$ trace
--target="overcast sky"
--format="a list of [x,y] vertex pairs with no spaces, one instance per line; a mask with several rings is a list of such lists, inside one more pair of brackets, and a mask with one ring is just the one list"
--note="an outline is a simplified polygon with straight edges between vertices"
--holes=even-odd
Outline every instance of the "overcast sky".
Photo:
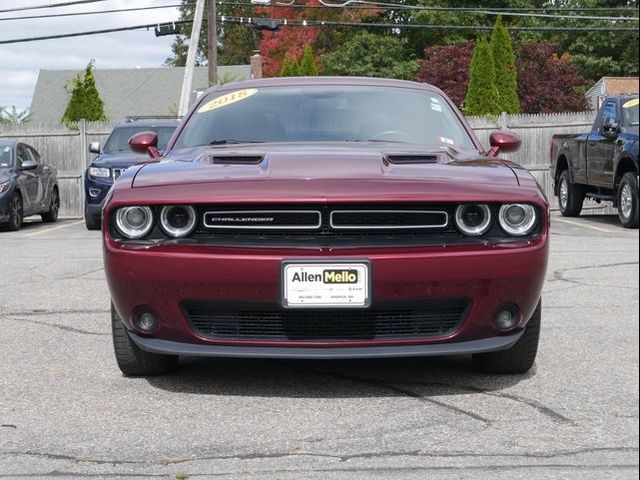
[[[160,67],[170,54],[170,45],[174,37],[155,37],[154,32],[142,30],[81,37],[4,45],[0,45],[0,106],[15,106],[20,109],[29,108],[40,69],[83,69],[92,58],[96,60],[96,69],[148,67]],[[0,40],[4,40],[138,25],[178,20],[178,13],[176,8],[42,19],[26,20],[3,20],[11,17],[94,11],[177,4],[179,0],[104,0],[96,3],[62,8],[53,8],[6,13],[0,13]],[[64,0],[0,0],[0,10],[22,7],[62,3]]]

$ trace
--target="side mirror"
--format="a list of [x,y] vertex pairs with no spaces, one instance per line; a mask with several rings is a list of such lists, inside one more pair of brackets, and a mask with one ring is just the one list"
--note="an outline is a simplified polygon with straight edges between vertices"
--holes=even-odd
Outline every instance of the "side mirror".
[[101,147],[100,142],[91,142],[89,146],[89,152],[94,154],[98,154],[98,155],[102,153],[101,151]]
[[491,150],[488,152],[489,156],[494,157],[503,152],[507,153],[517,151],[521,145],[521,139],[517,135],[510,132],[502,131],[492,132],[490,136],[490,142]]
[[34,160],[27,160],[22,162],[22,166],[21,169],[24,170],[33,170],[37,168],[38,166],[37,162]]
[[140,132],[129,139],[128,143],[131,150],[136,153],[141,154],[148,154],[152,159],[156,159],[160,157],[160,153],[157,149],[158,141],[158,135],[153,132]]

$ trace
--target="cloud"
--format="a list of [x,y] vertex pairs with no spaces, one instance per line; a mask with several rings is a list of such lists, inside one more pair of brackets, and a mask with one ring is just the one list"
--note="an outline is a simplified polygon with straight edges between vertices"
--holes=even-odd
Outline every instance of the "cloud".
[[[171,53],[170,46],[174,37],[155,37],[153,30],[142,30],[81,37],[4,45],[0,45],[0,106],[15,106],[20,109],[29,108],[39,69],[83,69],[93,58],[97,69],[112,68],[159,67]],[[176,4],[177,0],[138,0],[134,3],[129,0],[107,0],[102,2],[63,8],[45,9],[0,14],[0,40],[51,35],[165,22],[177,20],[179,16],[177,8],[43,19],[4,21],[2,19],[19,16],[95,11]],[[15,0],[0,0],[0,10],[11,8],[16,5]],[[55,3],[52,0],[31,0],[27,5],[31,6]]]

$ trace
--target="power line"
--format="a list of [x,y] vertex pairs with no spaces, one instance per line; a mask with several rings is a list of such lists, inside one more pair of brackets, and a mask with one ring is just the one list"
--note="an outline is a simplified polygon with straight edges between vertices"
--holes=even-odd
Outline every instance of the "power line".
[[[452,25],[436,24],[411,24],[389,23],[355,22],[295,19],[295,20],[284,19],[280,20],[276,19],[264,19],[279,22],[281,26],[290,27],[345,27],[368,28],[399,29],[463,30],[470,31],[492,31],[495,27],[487,26]],[[505,27],[511,31],[544,31],[557,32],[572,31],[582,32],[586,31],[591,32],[633,32],[638,33],[638,28],[616,27],[553,27],[538,26],[534,27]],[[251,25],[252,18],[248,17],[236,17],[223,16],[219,19],[223,23]]]
[[0,13],[4,13],[20,11],[41,9],[56,8],[84,4],[99,3],[97,2],[109,1],[107,0],[76,0],[74,1],[64,2],[62,3],[41,5],[35,6],[21,7],[9,9],[0,10]]
[[35,15],[16,17],[0,18],[0,21],[25,20],[50,18],[67,17],[93,15],[115,13],[140,11],[173,8],[181,7],[181,4],[170,4],[172,5],[153,6],[132,8],[105,10],[81,12],[60,13],[56,14]]

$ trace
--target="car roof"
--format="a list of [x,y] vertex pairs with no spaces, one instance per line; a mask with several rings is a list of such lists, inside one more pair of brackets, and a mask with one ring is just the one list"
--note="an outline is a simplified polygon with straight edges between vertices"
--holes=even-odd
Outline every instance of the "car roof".
[[6,139],[0,138],[0,144],[7,145],[14,147],[20,144],[25,143],[14,140],[10,139]]
[[178,119],[146,119],[142,120],[129,120],[118,123],[114,128],[129,127],[178,127],[180,120]]
[[405,88],[430,91],[442,93],[441,90],[430,84],[411,81],[381,78],[359,77],[340,77],[322,76],[320,77],[279,77],[249,80],[245,81],[228,83],[221,86],[213,87],[212,90],[225,91],[252,88],[271,87],[294,86],[364,86],[398,88]]

